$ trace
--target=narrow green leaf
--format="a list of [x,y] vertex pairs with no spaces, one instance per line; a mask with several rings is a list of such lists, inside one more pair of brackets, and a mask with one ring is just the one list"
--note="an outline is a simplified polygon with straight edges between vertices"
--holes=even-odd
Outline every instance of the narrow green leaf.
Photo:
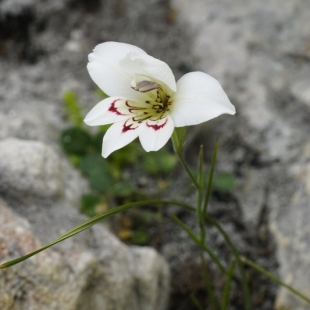
[[250,295],[247,277],[245,271],[244,267],[237,249],[236,248],[228,235],[217,221],[212,217],[206,214],[206,220],[208,221],[217,228],[224,238],[226,242],[231,249],[236,259],[241,276],[241,280],[243,288],[244,297],[245,305],[244,305],[246,310],[250,310],[251,308],[250,299]]
[[78,99],[76,93],[73,91],[68,91],[64,93],[63,97],[63,101],[65,106],[65,110],[68,117],[73,124],[78,127],[81,127],[83,123],[83,118],[80,107],[79,107],[78,103]]
[[199,190],[200,189],[199,184],[198,184],[196,179],[187,165],[185,160],[183,156],[183,146],[182,146],[178,136],[177,129],[176,127],[171,137],[172,142],[174,151],[178,158],[181,164],[190,178],[194,184],[197,190]]
[[219,258],[206,244],[202,244],[200,240],[188,226],[183,222],[175,215],[172,215],[173,220],[183,229],[196,244],[206,252],[208,253],[211,258],[218,266],[222,273],[226,275],[227,273],[225,268],[222,264]]
[[229,297],[230,291],[230,286],[234,271],[236,263],[236,261],[234,258],[233,260],[228,271],[228,273],[226,281],[224,293],[222,301],[222,305],[221,310],[227,310],[228,308]]
[[307,297],[292,287],[282,281],[271,273],[266,270],[262,267],[256,264],[252,261],[244,257],[241,257],[242,262],[253,268],[267,277],[276,283],[284,287],[290,291],[292,293],[296,295],[305,301],[309,304],[310,304],[310,297]]
[[214,147],[212,159],[211,166],[208,183],[207,182],[207,187],[205,199],[204,201],[202,213],[204,218],[205,218],[207,211],[207,209],[211,193],[211,191],[213,179],[214,172],[216,161],[218,146],[218,142],[217,140]]
[[191,294],[190,296],[191,300],[198,310],[205,310],[198,300],[194,294]]
[[113,208],[95,216],[87,220],[76,226],[63,235],[53,241],[45,246],[38,249],[32,252],[20,257],[1,264],[0,265],[0,269],[4,269],[19,263],[44,250],[79,233],[88,228],[89,228],[103,219],[107,217],[129,209],[146,205],[153,204],[163,204],[167,205],[168,204],[176,205],[192,210],[196,209],[187,204],[176,201],[151,200],[150,200],[141,201],[125,204],[121,206]]
[[215,297],[212,287],[211,279],[210,278],[208,269],[204,258],[204,254],[201,248],[200,249],[200,254],[201,266],[203,274],[204,281],[205,283],[205,287],[209,297],[211,306],[213,310],[218,310],[219,308],[218,303]]

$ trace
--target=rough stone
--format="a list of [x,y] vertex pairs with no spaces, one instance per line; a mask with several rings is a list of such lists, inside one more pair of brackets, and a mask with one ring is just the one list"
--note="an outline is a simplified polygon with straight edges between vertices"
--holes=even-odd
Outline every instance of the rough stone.
[[[309,92],[309,35],[310,25],[307,21],[307,1],[301,0],[283,6],[281,1],[273,0],[263,5],[258,1],[245,2],[241,0],[232,2],[208,0],[181,1],[173,0],[172,5],[179,15],[179,21],[186,28],[191,38],[192,51],[197,60],[196,67],[214,76],[220,80],[237,109],[237,114],[233,121],[222,118],[213,122],[216,128],[214,132],[223,146],[219,154],[218,166],[228,168],[238,176],[238,184],[235,196],[244,216],[243,224],[247,227],[250,235],[258,233],[257,226],[264,217],[266,221],[264,226],[271,230],[275,241],[277,258],[279,263],[279,274],[281,278],[308,296],[310,291],[308,250],[310,247],[308,226],[306,222],[309,217],[309,196],[307,191],[308,165],[309,156],[305,156],[305,148],[308,144],[310,127]],[[280,288],[275,305],[276,309],[282,307],[299,310],[309,309],[299,298],[294,297],[284,288]],[[201,137],[206,139],[210,131]]]
[[[166,5],[158,5],[161,1],[149,1],[153,9],[149,11],[142,0],[131,7],[132,2],[98,1],[66,1],[24,1],[15,0],[0,2],[0,27],[4,35],[0,39],[0,172],[0,195],[6,202],[1,201],[0,216],[1,262],[26,253],[56,238],[85,219],[78,211],[81,196],[88,188],[87,183],[71,165],[59,148],[58,141],[60,130],[68,126],[64,116],[62,94],[69,90],[76,90],[82,108],[86,111],[99,100],[95,92],[96,88],[88,76],[86,69],[87,55],[96,45],[104,40],[121,40],[130,42],[139,29],[144,29],[140,41],[135,43],[150,50],[154,49],[158,55],[167,49],[171,39],[157,40],[158,36],[166,32]],[[97,225],[91,229],[54,247],[23,263],[0,273],[0,308],[6,310],[12,308],[34,310],[38,309],[143,310],[166,310],[168,306],[170,280],[168,264],[156,251],[146,247],[141,248],[125,246],[102,225]],[[155,15],[165,22],[161,26],[148,28],[148,20]],[[172,53],[168,56],[179,64],[182,57],[175,57]],[[170,35],[174,42],[181,42],[178,35]],[[125,34],[128,24],[131,30]],[[180,32],[174,27],[175,34]]]
[[37,141],[29,141],[14,139],[7,139],[0,142],[0,156],[1,160],[0,167],[0,192],[13,192],[24,195],[34,195],[40,197],[53,197],[61,194],[64,186],[62,174],[61,164],[56,153],[49,146]]
[[[229,193],[214,192],[210,212],[220,220],[244,255],[249,255],[255,260],[301,290],[309,288],[308,259],[309,241],[307,237],[308,202],[309,198],[308,135],[310,129],[308,80],[309,74],[309,25],[308,0],[297,0],[283,4],[283,0],[272,0],[262,5],[261,1],[172,0],[170,9],[168,3],[160,0],[117,1],[113,0],[71,1],[36,1],[5,0],[1,3],[0,26],[5,26],[5,39],[1,38],[0,107],[0,139],[15,138],[29,140],[38,140],[48,145],[59,157],[64,185],[63,193],[57,198],[25,197],[23,204],[15,201],[20,195],[4,196],[16,213],[29,221],[42,242],[47,242],[78,222],[77,208],[79,195],[86,187],[80,176],[61,156],[57,146],[57,131],[65,126],[61,97],[64,91],[72,89],[77,91],[82,107],[88,110],[98,99],[94,92],[94,87],[85,70],[86,56],[96,44],[106,40],[122,41],[138,45],[154,56],[168,62],[178,76],[194,69],[205,71],[220,80],[239,113],[234,117],[225,116],[208,123],[199,134],[207,149],[212,149],[214,137],[221,138],[217,168],[236,174],[237,188]],[[144,263],[152,256],[148,250],[142,255],[117,247],[118,241],[103,240],[105,235],[99,228],[86,234],[98,235],[85,243],[94,245],[92,249],[85,245],[87,253],[100,249],[95,255],[108,262],[113,253],[126,252],[131,257],[141,257],[141,264],[129,263],[132,258],[118,258],[104,269],[97,267],[90,277],[84,290],[80,290],[76,305],[82,310],[91,298],[100,309],[125,305],[135,306],[131,289],[131,270],[144,275],[138,282],[145,283]],[[163,230],[164,241],[161,249],[172,269],[172,291],[190,284],[200,285],[197,249],[186,236],[169,223]],[[270,310],[273,306],[276,288],[257,277],[253,286],[258,310]],[[116,294],[104,297],[94,289],[107,278],[113,283],[118,283],[117,265],[124,275],[123,300]],[[276,304],[298,310],[306,310],[307,306],[280,288]],[[229,256],[219,235],[211,229],[209,241],[229,264]],[[176,297],[180,303],[172,303],[173,310],[193,309],[192,303],[184,303],[186,293],[179,290]],[[167,214],[176,213],[195,229],[195,218],[174,208]],[[24,30],[19,32],[4,22],[9,16]],[[102,242],[113,243],[116,248],[102,254]],[[152,299],[167,300],[149,283],[148,289],[154,291]],[[54,256],[61,255],[70,244],[80,249],[77,244],[67,241]],[[279,265],[278,270],[269,231],[273,233]],[[0,294],[2,302],[12,304],[12,295]],[[195,146],[187,149],[187,156],[194,161]],[[239,309],[244,306],[236,301],[231,309]],[[158,280],[166,267],[153,277]],[[140,293],[142,301],[149,292]],[[215,271],[214,278],[219,278]]]
[[[94,310],[98,309],[117,310],[127,309],[138,310],[146,309],[153,310],[165,310],[168,302],[167,288],[169,284],[169,270],[165,261],[151,248],[131,248],[124,245],[103,226],[99,224],[77,238],[74,238],[41,253],[23,263],[5,270],[1,270],[0,279],[0,301],[1,309],[8,309],[14,302],[14,309],[27,309],[31,310],[42,309],[86,309]],[[28,221],[19,217],[1,200],[0,205],[0,260],[4,261],[30,252],[39,248],[42,244],[39,239],[48,240],[64,229],[63,224],[83,219],[75,210],[67,206],[57,206],[51,211],[46,210],[46,225],[40,228],[32,226]],[[53,222],[47,218],[51,213]],[[43,238],[35,237],[45,234]],[[31,220],[40,217],[36,215]],[[59,211],[65,209],[64,214]],[[67,219],[63,218],[66,213]]]

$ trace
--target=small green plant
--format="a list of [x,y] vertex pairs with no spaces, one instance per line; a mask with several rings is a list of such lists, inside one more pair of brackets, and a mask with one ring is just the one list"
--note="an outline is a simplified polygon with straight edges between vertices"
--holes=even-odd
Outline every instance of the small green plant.
[[[192,72],[185,75],[177,82],[169,66],[163,62],[147,54],[142,50],[129,44],[113,42],[106,42],[95,48],[89,59],[89,72],[94,81],[111,97],[102,101],[89,112],[84,121],[91,126],[112,123],[114,127],[109,128],[102,145],[102,156],[106,158],[116,150],[132,142],[138,136],[142,146],[147,152],[160,150],[171,137],[175,155],[184,169],[191,183],[191,188],[196,194],[196,205],[189,205],[182,201],[154,199],[126,203],[112,208],[107,208],[103,196],[107,202],[110,195],[115,195],[116,185],[124,181],[120,168],[140,164],[139,149],[135,147],[133,157],[130,150],[124,148],[116,153],[127,151],[124,156],[118,155],[118,159],[102,162],[98,156],[98,140],[96,136],[82,128],[81,115],[76,96],[72,93],[65,95],[65,106],[75,126],[61,135],[61,143],[73,162],[89,179],[93,194],[82,196],[82,204],[88,213],[96,213],[99,207],[101,212],[73,228],[55,240],[43,247],[16,259],[0,264],[1,270],[14,265],[94,225],[107,217],[143,206],[155,206],[174,205],[195,212],[198,230],[192,230],[182,219],[172,214],[173,219],[197,246],[200,253],[201,271],[208,299],[208,307],[213,310],[229,310],[231,284],[234,279],[234,274],[238,272],[243,295],[243,309],[251,310],[252,304],[246,266],[254,269],[310,304],[310,299],[263,268],[240,254],[231,237],[216,219],[209,214],[208,209],[213,184],[225,192],[234,186],[234,178],[229,173],[214,175],[218,146],[218,142],[215,143],[209,174],[205,171],[203,146],[201,146],[198,156],[198,170],[196,174],[189,167],[184,157],[185,127],[205,122],[222,114],[235,114],[235,109],[217,80],[202,72]],[[134,221],[132,217],[127,222],[127,232],[123,233],[140,244],[148,242],[148,235],[145,227],[150,223],[144,211]],[[206,237],[210,225],[220,233],[231,252],[232,257],[228,266],[209,246]],[[162,158],[149,157],[143,160],[145,169],[152,175],[168,172],[174,165],[174,160],[162,153]],[[225,286],[220,295],[214,291],[206,260],[207,254],[225,277]],[[83,145],[70,146],[75,135],[82,137]],[[193,294],[191,299],[198,309],[205,309]],[[134,232],[135,222],[139,223]]]
[[[177,164],[177,160],[176,156],[165,148],[156,153],[152,152],[144,154],[140,145],[135,141],[117,152],[115,152],[106,160],[102,158],[101,153],[102,138],[109,127],[109,125],[99,127],[97,131],[91,132],[88,127],[84,127],[82,113],[76,93],[72,91],[67,91],[63,97],[65,113],[73,126],[66,129],[60,134],[60,145],[69,158],[72,164],[80,170],[89,181],[91,192],[81,197],[81,211],[85,214],[92,216],[96,214],[101,210],[100,206],[107,205],[107,200],[115,200],[123,202],[129,200],[134,197],[139,199],[139,192],[135,181],[124,177],[121,172],[127,168],[131,169],[135,166],[143,168],[149,176],[160,178],[173,170]],[[142,243],[142,232],[139,239],[133,236],[132,242]],[[97,91],[98,95],[103,98],[107,96],[100,90]]]

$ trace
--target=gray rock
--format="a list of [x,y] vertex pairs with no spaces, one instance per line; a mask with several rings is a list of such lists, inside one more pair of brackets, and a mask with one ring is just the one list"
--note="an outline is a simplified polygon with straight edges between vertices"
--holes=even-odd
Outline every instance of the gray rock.
[[0,142],[0,156],[1,160],[0,167],[0,192],[12,192],[24,195],[34,195],[40,197],[51,197],[60,195],[62,192],[64,187],[61,163],[56,153],[49,146],[37,141],[29,141],[14,139],[7,139]]
[[[75,309],[138,310],[165,310],[167,305],[167,288],[169,284],[169,271],[166,263],[154,250],[147,248],[130,248],[124,245],[103,226],[99,225],[89,230],[78,238],[74,238],[41,253],[25,262],[6,270],[1,270],[0,277],[0,307],[5,310],[14,305],[14,309],[27,309],[31,310],[43,308],[50,309]],[[4,261],[30,252],[41,246],[36,229],[27,221],[14,214],[1,199],[0,204],[0,259]],[[45,239],[51,238],[56,232],[64,229],[62,226],[64,219],[62,214],[57,207],[53,210],[55,222],[46,221],[51,225],[45,225],[41,230],[45,235]],[[66,209],[67,219],[82,219],[73,208],[62,206],[61,209]]]
[[[307,1],[299,0],[284,6],[282,1],[272,0],[262,6],[260,1],[245,2],[241,0],[232,2],[208,0],[187,1],[183,0],[172,0],[172,6],[178,12],[180,24],[187,28],[193,53],[197,60],[196,68],[210,74],[219,79],[237,109],[237,114],[234,120],[226,120],[225,116],[213,122],[214,131],[222,146],[219,153],[218,168],[225,167],[238,174],[238,185],[234,194],[244,216],[242,221],[251,236],[261,232],[257,227],[265,216],[264,229],[271,230],[275,241],[277,259],[279,263],[278,271],[281,278],[310,297],[309,254],[310,242],[307,222],[309,218],[308,168],[309,154],[306,150],[309,146],[310,115],[309,78],[310,69],[308,52],[310,24],[307,17]],[[275,306],[301,310],[310,309],[308,305],[280,287]],[[208,142],[210,130],[202,136]],[[258,309],[271,309],[262,307]]]
[[[8,197],[1,182],[2,194],[18,215],[32,223],[30,227],[44,244],[81,220],[76,210],[80,194],[87,189],[86,184],[63,157],[57,146],[58,130],[67,125],[64,121],[61,94],[71,88],[77,91],[82,107],[86,110],[99,100],[94,93],[94,86],[85,70],[86,56],[96,44],[105,40],[118,40],[138,45],[154,56],[168,62],[178,76],[194,69],[204,71],[219,79],[237,109],[238,114],[234,118],[224,116],[207,124],[201,135],[207,149],[212,149],[213,136],[219,137],[221,145],[217,167],[237,174],[237,192],[214,194],[210,209],[228,231],[242,253],[251,255],[266,268],[279,273],[281,277],[301,290],[309,287],[307,250],[310,246],[307,236],[308,202],[308,154],[305,149],[308,144],[309,123],[309,96],[308,92],[309,60],[307,47],[310,30],[308,0],[299,0],[284,4],[282,0],[272,0],[262,6],[261,1],[173,0],[171,5],[178,13],[176,22],[171,19],[167,24],[168,3],[160,0],[136,1],[71,1],[67,0],[35,1],[5,0],[1,2],[0,18],[12,13],[17,23],[22,25],[25,35],[16,39],[17,32],[9,28],[12,36],[1,42],[0,75],[0,139],[14,138],[41,141],[40,150],[47,148],[53,153],[62,175],[62,191],[56,190],[55,184],[60,184],[60,179],[44,165],[54,179],[43,198],[37,196],[41,185],[35,185],[34,175],[26,169],[30,183],[21,182],[17,176],[23,176],[21,170],[11,167],[16,175],[11,179],[6,175],[6,191],[13,193]],[[139,300],[149,300],[152,306],[155,300],[167,300],[166,292],[159,292],[154,282],[148,282],[147,291],[142,292],[137,283],[146,283],[146,272],[152,263],[145,265],[145,261],[152,261],[152,251],[145,249],[144,256],[122,245],[115,239],[106,236],[105,228],[99,227],[79,236],[79,242],[70,240],[56,248],[54,256],[59,255],[59,286],[74,276],[65,268],[81,266],[77,292],[72,293],[73,308],[84,309],[91,298],[94,307],[120,310],[126,304],[135,309]],[[200,287],[200,268],[195,245],[179,230],[167,224],[164,230],[165,239],[161,248],[172,269],[173,291],[179,288]],[[276,289],[260,279],[253,289],[255,296],[266,299],[256,309],[271,310]],[[298,310],[308,309],[298,300],[281,288],[276,303]],[[229,264],[229,255],[217,233],[210,228],[209,242]],[[159,272],[161,258],[154,259],[154,278],[167,284],[166,265]],[[75,266],[66,261],[64,268],[61,263],[69,249],[75,253],[84,253],[86,257],[67,255],[74,262],[81,262]],[[279,267],[277,271],[270,235],[266,232],[271,229],[276,242]],[[185,292],[180,289],[178,293],[179,306],[172,309],[184,309]],[[6,306],[12,304],[12,295],[0,294]],[[195,229],[195,219],[186,214],[187,223]],[[97,261],[89,276],[86,270],[93,260]],[[113,285],[123,282],[123,288],[116,293]],[[188,148],[187,155],[197,160],[192,148]],[[222,281],[211,265],[217,283]],[[103,288],[106,278],[111,284]],[[6,152],[0,149],[5,155],[6,161],[10,161]],[[0,155],[0,167],[5,169]],[[141,308],[147,309],[146,301]],[[45,278],[42,283],[49,285]],[[132,283],[136,286],[133,294]]]

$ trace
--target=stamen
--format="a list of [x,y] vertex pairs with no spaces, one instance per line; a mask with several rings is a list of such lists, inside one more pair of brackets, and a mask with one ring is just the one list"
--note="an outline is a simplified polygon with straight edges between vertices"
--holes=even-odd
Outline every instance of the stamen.
[[152,81],[145,80],[137,83],[135,87],[132,87],[132,89],[143,93],[151,91],[159,88],[161,86],[156,83]]

